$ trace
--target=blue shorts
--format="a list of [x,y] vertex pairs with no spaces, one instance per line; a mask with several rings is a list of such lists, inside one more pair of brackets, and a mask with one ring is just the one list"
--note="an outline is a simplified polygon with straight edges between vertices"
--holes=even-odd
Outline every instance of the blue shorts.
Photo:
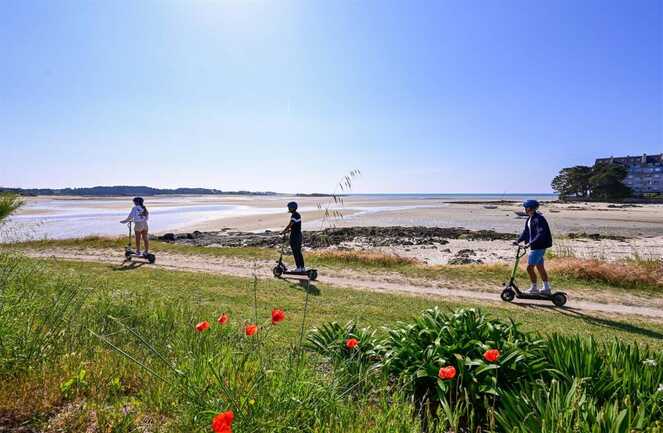
[[544,261],[545,249],[539,249],[535,250],[531,250],[528,257],[528,265],[535,265],[544,264]]

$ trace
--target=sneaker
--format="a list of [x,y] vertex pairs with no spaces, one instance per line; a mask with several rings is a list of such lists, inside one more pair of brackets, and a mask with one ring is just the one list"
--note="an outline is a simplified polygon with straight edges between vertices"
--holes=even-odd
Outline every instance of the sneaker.
[[528,291],[529,294],[539,294],[539,291],[536,285],[532,285]]
[[549,295],[551,292],[551,288],[549,284],[548,283],[544,283],[544,287],[541,289],[540,293],[542,294]]

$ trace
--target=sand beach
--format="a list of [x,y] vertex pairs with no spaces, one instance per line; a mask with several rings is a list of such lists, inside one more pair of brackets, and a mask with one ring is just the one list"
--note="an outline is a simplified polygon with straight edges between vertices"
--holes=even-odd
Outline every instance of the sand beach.
[[[459,227],[471,230],[487,230],[516,235],[522,230],[525,219],[517,215],[523,196],[403,195],[352,195],[344,197],[341,205],[326,197],[208,195],[204,196],[162,196],[148,197],[146,203],[151,212],[150,225],[152,234],[202,232],[258,232],[279,230],[287,224],[288,216],[284,204],[291,200],[298,200],[306,231],[319,230],[331,227]],[[560,203],[550,196],[542,196],[541,212],[546,216],[554,233],[556,254],[612,260],[635,256],[651,258],[663,256],[663,204],[625,205],[601,203]],[[83,197],[29,197],[24,206],[3,229],[4,240],[80,237],[93,235],[120,236],[126,233],[126,227],[118,223],[129,211],[132,202],[126,197],[95,198]],[[486,263],[512,260],[513,249],[509,240],[448,239],[445,244],[366,246],[358,239],[336,247],[364,249],[369,248],[413,258],[432,264],[447,263],[464,250],[468,258]]]

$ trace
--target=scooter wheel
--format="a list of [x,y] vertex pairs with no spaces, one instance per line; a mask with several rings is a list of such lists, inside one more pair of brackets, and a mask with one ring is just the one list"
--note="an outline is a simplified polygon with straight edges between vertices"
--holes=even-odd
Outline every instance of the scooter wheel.
[[317,270],[308,270],[307,274],[308,278],[312,281],[315,281],[317,278],[318,274]]
[[555,293],[552,297],[552,301],[555,306],[560,307],[564,306],[567,302],[567,298],[565,294],[561,293]]
[[277,266],[273,268],[273,275],[278,278],[280,278],[283,273],[283,271],[281,267],[279,266]]
[[153,254],[148,254],[146,257],[148,261],[150,264],[154,264],[156,259],[155,255]]
[[501,295],[501,299],[506,302],[512,302],[515,297],[515,292],[509,288],[507,288],[502,291]]

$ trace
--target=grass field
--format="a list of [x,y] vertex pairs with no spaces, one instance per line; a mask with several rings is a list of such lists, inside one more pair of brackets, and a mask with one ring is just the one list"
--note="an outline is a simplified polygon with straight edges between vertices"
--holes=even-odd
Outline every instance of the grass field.
[[[301,332],[331,321],[343,323],[350,320],[378,330],[412,318],[433,305],[445,309],[479,305],[418,297],[367,292],[316,285],[305,286],[272,279],[262,280],[162,270],[146,266],[132,269],[111,265],[61,261],[20,259],[21,268],[30,270],[14,282],[30,288],[30,295],[21,294],[21,302],[5,303],[2,342],[5,351],[0,388],[0,422],[25,426],[33,431],[59,432],[108,431],[209,431],[210,407],[222,409],[227,399],[207,395],[209,377],[201,373],[219,360],[258,353],[259,358],[244,359],[246,369],[259,371],[268,356],[273,374],[257,383],[246,383],[242,372],[232,371],[238,379],[229,385],[240,401],[249,388],[273,403],[251,422],[242,421],[242,431],[286,431],[288,423],[312,431],[419,431],[412,422],[408,403],[397,395],[371,394],[348,399],[339,393],[324,369],[318,370],[314,355],[304,354],[305,364],[292,372],[292,353],[298,353]],[[663,349],[663,325],[630,318],[613,318],[499,304],[481,307],[490,317],[517,320],[524,330],[548,334],[591,335],[602,341],[620,340],[659,350]],[[139,341],[126,330],[133,329],[181,369],[193,373],[187,386],[206,397],[194,405],[168,377],[173,374]],[[272,308],[284,309],[287,320],[271,328],[258,347],[242,336],[241,324],[268,320]],[[295,409],[270,394],[274,386],[302,404]],[[215,320],[223,311],[230,316],[234,331],[218,330]],[[273,412],[288,411],[298,419],[280,418],[270,430],[259,421],[278,417]],[[195,324],[204,320],[211,322],[213,332],[202,336],[193,331]],[[165,381],[143,369],[148,367]],[[193,355],[202,355],[206,362]],[[225,363],[217,368],[229,368]]]

